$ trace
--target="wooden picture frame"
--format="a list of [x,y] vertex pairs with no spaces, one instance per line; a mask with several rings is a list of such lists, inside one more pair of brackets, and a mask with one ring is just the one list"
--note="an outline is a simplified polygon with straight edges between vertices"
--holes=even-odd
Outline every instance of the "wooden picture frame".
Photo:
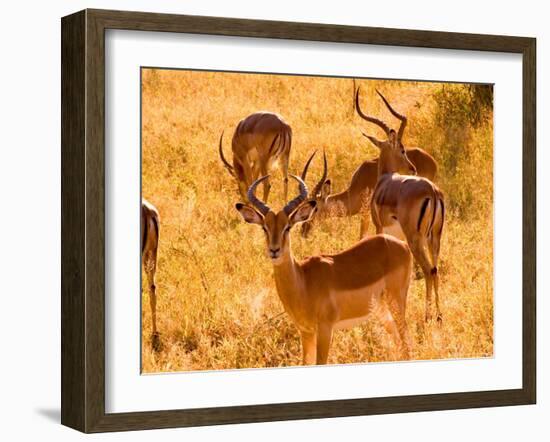
[[[536,40],[532,38],[315,24],[99,10],[86,10],[62,18],[62,340],[62,424],[86,432],[98,432],[316,418],[529,404],[535,403],[536,397],[536,60]],[[523,388],[510,390],[484,391],[259,405],[107,414],[105,410],[105,145],[105,29],[175,32],[231,36],[449,49],[504,52],[521,54],[523,59]]]

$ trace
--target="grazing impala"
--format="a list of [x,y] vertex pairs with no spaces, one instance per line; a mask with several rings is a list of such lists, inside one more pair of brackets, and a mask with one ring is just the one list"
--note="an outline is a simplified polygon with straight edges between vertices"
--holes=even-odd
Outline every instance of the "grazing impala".
[[[432,318],[430,313],[432,286],[434,290],[437,316],[439,322],[442,318],[439,303],[439,279],[437,266],[440,248],[440,243],[444,222],[444,198],[442,192],[431,181],[421,177],[398,174],[402,172],[415,172],[414,167],[409,160],[401,141],[407,121],[406,117],[396,112],[379,91],[377,92],[393,115],[402,121],[397,133],[380,120],[366,115],[360,110],[358,89],[356,95],[356,110],[362,118],[383,128],[388,136],[387,140],[381,141],[372,136],[364,134],[380,151],[378,166],[378,179],[371,202],[371,215],[377,233],[387,232],[406,239],[414,257],[422,269],[426,282],[426,322]],[[431,257],[431,262],[426,251],[426,247]]]
[[273,264],[275,282],[279,297],[287,313],[300,331],[302,344],[304,364],[326,364],[334,329],[351,327],[366,319],[372,313],[376,313],[403,353],[404,357],[409,357],[410,343],[405,316],[407,294],[410,280],[412,259],[406,243],[387,235],[379,235],[364,239],[345,251],[334,255],[323,255],[311,257],[299,262],[294,258],[290,242],[290,230],[294,225],[309,220],[316,208],[316,200],[307,200],[308,191],[304,182],[298,177],[290,175],[299,182],[300,193],[279,212],[275,212],[255,196],[256,187],[268,177],[262,177],[255,181],[248,190],[250,205],[239,203],[235,206],[246,222],[261,226],[266,235],[267,253]]
[[148,284],[150,295],[150,304],[152,319],[152,335],[151,339],[153,350],[160,350],[160,336],[157,329],[156,316],[156,301],[157,303],[155,278],[157,263],[157,257],[159,241],[159,225],[160,218],[157,209],[149,202],[142,198],[141,223],[141,242],[142,264],[147,277]]
[[[232,139],[233,166],[226,160],[223,153],[223,131],[220,137],[219,146],[219,155],[224,165],[231,175],[237,180],[239,191],[243,199],[246,198],[248,187],[261,175],[267,175],[276,165],[282,168],[284,179],[284,196],[286,201],[288,190],[288,168],[292,137],[291,127],[277,114],[265,112],[259,112],[250,115],[239,122]],[[263,184],[263,199],[267,201],[271,185],[267,178]]]

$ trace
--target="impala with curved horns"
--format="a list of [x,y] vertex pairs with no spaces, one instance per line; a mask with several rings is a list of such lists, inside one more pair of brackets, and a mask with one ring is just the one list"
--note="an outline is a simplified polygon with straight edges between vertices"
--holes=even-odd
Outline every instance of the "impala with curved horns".
[[[303,223],[301,231],[303,237],[307,237],[311,231],[316,220],[328,217],[350,217],[361,213],[360,239],[367,233],[370,215],[368,209],[370,197],[375,187],[378,177],[378,158],[364,161],[354,172],[347,188],[340,192],[331,194],[331,183],[329,179],[316,186],[310,197],[317,201],[317,210],[311,221]],[[416,169],[417,174],[432,181],[437,171],[437,164],[431,155],[419,148],[407,149],[407,156]],[[310,163],[316,153],[315,151],[307,162],[301,175],[302,179],[305,181]],[[324,171],[323,175],[326,179],[326,156],[324,156]]]
[[[219,154],[222,162],[227,170],[237,181],[239,191],[243,199],[246,198],[248,187],[261,175],[266,175],[277,166],[281,167],[284,178],[284,196],[286,201],[288,190],[288,172],[289,160],[292,138],[292,129],[279,115],[267,112],[258,112],[250,115],[239,122],[233,136],[232,141],[233,165],[229,163],[223,155],[223,131],[220,137],[219,146]],[[263,199],[267,201],[271,187],[268,179],[263,182]]]
[[393,115],[402,122],[397,133],[380,120],[365,114],[360,110],[358,89],[356,95],[356,109],[361,118],[382,127],[389,137],[384,142],[372,136],[364,134],[380,151],[378,167],[378,179],[371,202],[371,215],[377,233],[387,232],[406,239],[414,257],[422,269],[426,283],[426,305],[425,318],[428,322],[431,318],[431,295],[434,288],[437,320],[441,321],[442,317],[439,304],[439,288],[438,261],[445,214],[444,196],[438,187],[429,180],[418,176],[400,175],[402,171],[414,171],[414,167],[409,160],[402,143],[402,136],[407,123],[406,117],[396,112],[381,93],[377,92]]
[[159,242],[160,226],[160,218],[158,210],[151,203],[142,198],[141,221],[141,243],[142,265],[146,274],[148,282],[150,304],[152,319],[152,329],[151,342],[154,350],[160,350],[160,336],[157,329],[156,314],[157,295],[156,294],[156,284],[155,280],[157,264],[157,258]]
[[249,204],[238,203],[236,207],[246,222],[261,226],[265,234],[268,256],[272,261],[277,292],[286,312],[299,330],[301,337],[304,364],[326,364],[334,329],[351,327],[367,319],[371,314],[376,313],[406,359],[410,353],[410,341],[405,316],[406,302],[412,267],[412,257],[406,243],[387,235],[379,235],[363,239],[348,249],[337,254],[313,256],[301,261],[295,259],[291,246],[290,231],[293,226],[310,219],[316,207],[316,201],[307,199],[308,191],[306,185],[299,177],[291,175],[299,184],[300,194],[276,213],[255,196],[256,187],[268,177],[262,177],[255,181],[248,190]]

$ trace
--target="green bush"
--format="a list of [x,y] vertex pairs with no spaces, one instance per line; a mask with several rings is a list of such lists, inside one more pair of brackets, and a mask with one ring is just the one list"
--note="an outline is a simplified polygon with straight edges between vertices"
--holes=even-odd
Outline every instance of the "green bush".
[[446,193],[447,207],[462,219],[487,215],[492,206],[493,196],[493,114],[492,110],[493,92],[493,85],[441,84],[432,94],[434,112],[429,112],[426,117],[417,121],[416,133],[419,145],[432,153],[439,165],[438,183]]

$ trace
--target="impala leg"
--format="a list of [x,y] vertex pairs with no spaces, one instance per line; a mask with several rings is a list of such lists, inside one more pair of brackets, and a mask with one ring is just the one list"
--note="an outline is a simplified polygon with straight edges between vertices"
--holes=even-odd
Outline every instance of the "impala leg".
[[397,301],[393,302],[390,307],[393,316],[397,324],[399,334],[402,346],[402,354],[404,359],[410,359],[412,350],[412,340],[410,336],[406,319],[406,303],[410,278],[410,272],[406,276],[407,279],[404,287],[398,290],[399,297]]
[[288,176],[289,158],[289,154],[288,154],[284,156],[283,163],[284,186],[284,201],[288,201]]
[[438,262],[438,258],[440,247],[440,235],[433,235],[430,239],[430,253],[432,258],[433,268],[431,269],[431,273],[433,277],[433,281],[435,297],[435,301],[437,317],[437,322],[442,322],[442,314],[440,309],[439,296],[439,281]]
[[234,163],[235,171],[236,178],[238,186],[238,190],[240,194],[243,201],[247,201],[248,199],[247,195],[248,187],[244,169],[239,162]]
[[401,317],[398,316],[397,321],[398,329],[400,336],[402,344],[402,353],[403,359],[407,360],[411,359],[412,351],[412,340],[409,332],[407,323],[404,315]]
[[323,365],[327,363],[328,359],[329,350],[332,338],[333,328],[332,324],[319,324],[317,332],[317,338],[316,349],[317,347],[316,361],[317,365]]
[[[378,316],[387,333],[391,336],[394,344],[401,352],[404,346],[404,341],[402,344],[399,329],[399,328],[389,306],[383,301],[380,301],[379,307],[377,310]],[[392,297],[394,295],[391,293],[388,294]]]
[[242,201],[248,201],[247,192],[247,187],[243,184],[239,182],[238,185],[238,190],[241,197]]
[[367,190],[361,197],[359,202],[359,206],[356,210],[355,204],[352,205],[351,198],[350,199],[349,211],[350,215],[359,212],[361,217],[360,238],[361,239],[367,235],[370,222],[371,215],[372,209],[372,205],[370,201],[371,195],[372,197],[372,192]]
[[263,199],[266,203],[267,202],[271,187],[270,180],[269,178],[265,180],[263,184]]
[[301,332],[302,351],[302,355],[303,365],[312,365],[316,363],[316,333]]
[[393,288],[390,292],[389,302],[388,302],[391,314],[396,322],[401,343],[402,353],[402,357],[405,359],[410,359],[412,351],[412,340],[410,336],[406,319],[406,310],[408,293],[411,279],[412,269],[412,261],[411,264],[407,270],[403,274],[400,283]]
[[152,319],[152,333],[151,344],[154,351],[160,351],[160,335],[157,328],[157,303],[156,286],[154,281],[155,277],[154,272],[150,277],[152,281],[150,285],[150,304]]
[[408,241],[410,248],[415,260],[420,266],[424,275],[426,286],[425,322],[429,322],[431,318],[432,291],[434,275],[432,272],[432,265],[427,255],[424,245],[424,242],[421,238],[417,237]]
[[439,296],[439,277],[438,270],[437,266],[433,265],[435,266],[431,269],[431,275],[433,278],[433,282],[435,297],[435,304],[436,308],[437,320],[440,324],[442,321],[442,314],[440,309]]
[[[440,309],[439,296],[439,276],[436,272],[433,276],[434,278],[434,287],[435,299],[437,318],[437,320],[440,324],[442,321],[442,314]],[[435,271],[437,271],[437,267],[434,267]]]
[[[271,187],[270,178],[267,178],[263,183],[263,202],[267,202]],[[262,166],[261,171],[261,176],[265,176],[268,175],[267,168]]]
[[361,214],[360,236],[359,240],[360,239],[361,239],[367,235],[369,226],[370,224],[370,215],[367,211],[363,211]]
[[149,296],[151,313],[152,323],[152,327],[151,344],[154,351],[160,351],[160,336],[158,332],[157,325],[157,317],[156,313],[157,305],[157,300],[155,279],[156,271],[156,255],[154,258],[146,261],[146,271],[149,289]]
[[430,252],[433,265],[432,272],[434,279],[434,284],[437,318],[438,322],[442,322],[442,316],[439,301],[439,275],[438,262],[441,238],[443,231],[445,207],[443,199],[441,197],[438,201],[435,220],[429,240]]

